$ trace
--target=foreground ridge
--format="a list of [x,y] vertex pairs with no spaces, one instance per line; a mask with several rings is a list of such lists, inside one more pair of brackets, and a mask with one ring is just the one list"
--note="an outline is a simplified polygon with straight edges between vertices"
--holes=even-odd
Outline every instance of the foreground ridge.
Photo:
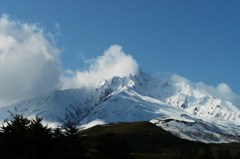
[[189,158],[204,159],[209,158],[214,159],[229,158],[239,158],[240,155],[239,144],[208,144],[200,142],[196,142],[183,139],[177,137],[171,133],[149,122],[129,122],[113,123],[105,125],[98,125],[88,129],[81,130],[75,126],[72,122],[67,123],[65,127],[51,128],[43,125],[42,118],[37,117],[32,119],[25,118],[21,115],[16,115],[12,120],[6,123],[0,129],[0,154],[2,159],[15,158],[30,158],[63,159],[72,158],[95,159],[120,159],[124,158],[133,159],[158,158],[167,159],[171,158],[174,159]]

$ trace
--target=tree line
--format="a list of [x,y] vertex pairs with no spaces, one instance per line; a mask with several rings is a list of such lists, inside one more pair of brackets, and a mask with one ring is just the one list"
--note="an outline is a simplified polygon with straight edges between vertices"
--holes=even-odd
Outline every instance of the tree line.
[[7,159],[64,159],[69,158],[67,159],[82,158],[80,159],[95,158],[132,158],[128,145],[124,140],[114,141],[109,140],[109,138],[101,142],[94,145],[90,145],[86,142],[84,144],[84,138],[81,134],[79,130],[71,122],[67,123],[64,128],[60,128],[52,129],[42,124],[42,118],[37,117],[33,119],[26,118],[21,115],[16,115],[12,120],[8,122],[3,124],[0,129],[0,158]]
[[[153,131],[141,134],[137,133],[122,135],[125,133],[120,133],[119,134],[104,127],[98,128],[97,126],[94,130],[90,130],[92,133],[80,131],[73,123],[69,122],[63,127],[55,128],[50,128],[42,124],[42,118],[37,117],[32,119],[29,119],[21,115],[16,115],[13,119],[8,122],[4,123],[0,127],[0,159],[134,159],[149,159],[153,158],[166,159],[170,158],[175,159],[240,159],[239,144],[211,144],[197,143],[180,139],[171,135],[165,136],[159,132],[155,132]],[[123,132],[124,129],[117,129],[118,131]],[[104,133],[99,133],[101,128]],[[132,127],[135,129],[140,129],[137,127]],[[129,132],[128,128],[124,131]],[[114,128],[115,129],[119,127],[119,125]],[[145,128],[149,131],[149,127]],[[140,128],[145,129],[144,126]]]

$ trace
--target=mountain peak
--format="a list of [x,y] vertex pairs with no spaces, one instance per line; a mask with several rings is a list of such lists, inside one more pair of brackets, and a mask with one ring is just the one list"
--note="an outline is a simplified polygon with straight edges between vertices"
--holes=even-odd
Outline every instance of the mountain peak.
[[[150,75],[140,71],[137,75],[115,76],[107,80],[102,80],[94,87],[84,87],[80,89],[71,89],[54,91],[48,94],[35,98],[17,103],[0,109],[0,113],[2,121],[8,120],[16,114],[22,114],[28,117],[37,116],[43,117],[46,123],[57,123],[62,124],[71,121],[86,128],[95,124],[101,124],[115,122],[146,121],[151,121],[157,125],[183,138],[208,142],[229,142],[238,141],[237,137],[233,139],[229,136],[236,135],[240,136],[240,129],[238,125],[240,122],[240,113],[238,109],[235,105],[228,101],[215,97],[205,89],[202,89],[199,85],[188,80],[180,76],[173,74],[166,74]],[[212,133],[216,134],[214,139],[204,139],[204,135],[208,135]],[[203,137],[196,137],[196,132],[202,131]],[[220,140],[219,137],[224,137],[224,140]],[[218,138],[216,133],[221,133]]]

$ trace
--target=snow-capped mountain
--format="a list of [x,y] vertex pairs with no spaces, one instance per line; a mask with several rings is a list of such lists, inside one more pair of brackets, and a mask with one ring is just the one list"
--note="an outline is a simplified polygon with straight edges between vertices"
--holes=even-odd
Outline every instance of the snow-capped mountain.
[[55,91],[32,99],[23,101],[6,107],[0,108],[0,120],[6,121],[16,114],[22,114],[28,117],[37,116],[43,117],[44,121],[50,124],[63,124],[70,121],[80,125],[82,129],[97,124],[104,124],[114,122],[149,121],[180,137],[196,141],[211,142],[240,142],[240,112],[238,108],[230,102],[216,97],[209,92],[203,89],[196,84],[185,79],[175,75],[170,74],[150,75],[143,73],[137,75],[124,77],[113,77],[112,79],[103,81],[97,84],[96,87],[76,89],[62,90]]

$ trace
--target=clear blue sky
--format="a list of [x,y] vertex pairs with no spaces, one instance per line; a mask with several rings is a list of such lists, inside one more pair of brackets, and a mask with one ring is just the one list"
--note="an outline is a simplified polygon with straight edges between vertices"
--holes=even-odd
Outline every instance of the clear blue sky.
[[236,0],[68,0],[0,0],[0,14],[7,13],[14,19],[18,19],[32,23],[36,22],[47,28],[45,30],[54,31],[54,24],[59,23],[62,36],[59,40],[57,45],[64,49],[61,56],[63,67],[68,68],[75,69],[82,66],[78,56],[82,55],[88,58],[93,58],[98,56],[112,44],[118,44],[122,46],[125,52],[131,54],[137,61],[144,72],[174,72],[184,76],[193,81],[201,81],[214,86],[221,82],[227,83],[236,93],[240,94],[240,77],[239,73],[240,63],[240,1]]

